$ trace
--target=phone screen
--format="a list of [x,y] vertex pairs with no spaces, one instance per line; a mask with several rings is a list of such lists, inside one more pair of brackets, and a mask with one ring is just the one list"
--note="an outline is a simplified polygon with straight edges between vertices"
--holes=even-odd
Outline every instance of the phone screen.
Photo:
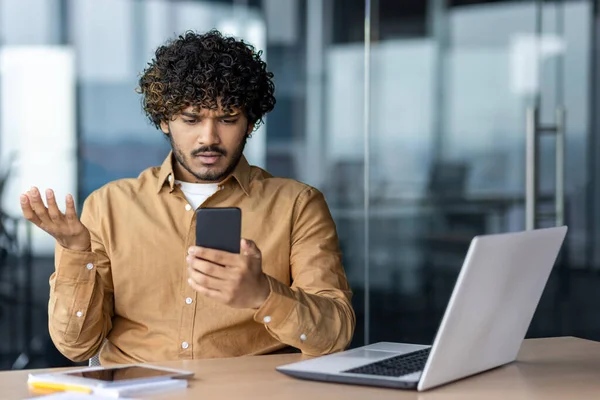
[[110,368],[98,370],[74,372],[70,373],[66,371],[65,375],[93,379],[108,382],[114,382],[128,380],[143,379],[164,376],[173,376],[177,374],[172,371],[168,371],[138,366],[127,366],[129,367],[114,368]]

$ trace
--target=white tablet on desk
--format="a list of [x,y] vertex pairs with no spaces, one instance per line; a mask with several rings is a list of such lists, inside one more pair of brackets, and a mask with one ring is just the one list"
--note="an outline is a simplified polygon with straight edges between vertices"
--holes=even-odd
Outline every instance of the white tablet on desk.
[[124,365],[104,367],[88,367],[79,369],[48,373],[38,373],[29,375],[29,383],[41,383],[70,385],[90,388],[128,386],[152,382],[157,382],[175,378],[182,379],[193,377],[193,372],[149,365],[138,364],[134,365]]

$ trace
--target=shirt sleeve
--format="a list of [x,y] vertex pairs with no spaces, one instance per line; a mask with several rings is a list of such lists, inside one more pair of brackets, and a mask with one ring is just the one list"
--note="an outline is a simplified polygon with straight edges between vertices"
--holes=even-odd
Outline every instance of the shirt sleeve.
[[336,227],[324,197],[318,190],[308,187],[297,199],[294,210],[290,258],[292,282],[291,287],[268,275],[271,292],[264,304],[258,309],[254,316],[256,322],[263,323],[270,334],[281,342],[299,349],[305,354],[315,356],[327,354],[343,350],[349,345],[355,329],[356,319],[351,303],[351,293],[342,264]]
[[55,253],[55,272],[50,276],[49,322],[50,335],[57,349],[68,358],[74,361],[85,361],[97,353],[111,328],[114,304],[112,280],[110,269],[110,262],[99,234],[100,226],[97,211],[90,196],[86,201],[81,212],[81,222],[90,230],[92,247],[90,251],[75,251],[64,248],[57,243]]

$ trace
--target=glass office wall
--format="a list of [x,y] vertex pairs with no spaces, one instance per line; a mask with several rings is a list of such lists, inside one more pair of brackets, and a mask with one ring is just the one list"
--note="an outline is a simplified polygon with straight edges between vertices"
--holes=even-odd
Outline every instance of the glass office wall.
[[[431,342],[472,236],[478,234],[525,229],[528,213],[526,138],[531,110],[538,110],[538,128],[556,126],[557,109],[565,111],[564,217],[570,228],[568,239],[528,335],[570,335],[600,339],[600,331],[594,309],[600,257],[596,249],[597,177],[594,168],[598,127],[594,124],[595,86],[593,1],[351,0],[0,0],[0,49],[12,51],[17,47],[65,50],[72,54],[74,103],[68,107],[73,116],[73,134],[52,133],[68,154],[56,160],[76,159],[75,164],[62,163],[64,170],[74,174],[79,204],[92,191],[114,179],[137,176],[144,168],[161,163],[170,147],[164,136],[146,121],[135,88],[140,73],[159,44],[187,30],[204,31],[214,28],[246,39],[260,49],[275,76],[277,105],[264,124],[250,140],[246,156],[275,175],[299,179],[324,191],[337,224],[346,271],[353,291],[358,324],[352,346],[381,340]],[[51,246],[34,248],[32,274],[15,258],[5,258],[0,268],[1,293],[0,340],[2,369],[54,365],[64,362],[53,350],[46,333],[47,280],[53,268]],[[556,224],[556,135],[548,134],[540,138],[536,227]],[[14,145],[12,127],[27,129],[27,114],[21,117],[0,113],[0,140],[1,166],[6,166],[15,149],[22,164],[44,159],[44,151],[28,152],[27,142]],[[26,181],[18,175],[3,194],[2,207],[12,216],[19,216],[14,197]],[[31,298],[20,298],[15,315],[15,297],[20,287],[29,287]]]
[[[593,44],[593,1],[452,1],[394,2],[370,1],[369,79],[370,87],[368,114],[370,204],[368,260],[370,316],[366,321],[371,341],[388,340],[432,341],[472,236],[568,223],[570,230],[563,249],[529,331],[528,336],[573,335],[600,339],[600,326],[594,316],[598,264],[594,255],[597,227],[589,223],[595,217],[594,168],[590,166],[597,131],[589,129],[593,107],[591,87]],[[526,147],[528,134],[536,136],[536,149]],[[529,172],[536,182],[526,180]]]

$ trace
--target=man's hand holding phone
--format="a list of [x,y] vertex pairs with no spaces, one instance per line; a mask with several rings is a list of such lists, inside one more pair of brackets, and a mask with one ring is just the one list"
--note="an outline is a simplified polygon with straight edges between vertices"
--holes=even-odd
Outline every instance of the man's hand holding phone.
[[189,249],[187,258],[188,266],[189,284],[196,291],[232,307],[239,308],[259,308],[270,294],[270,286],[267,278],[262,269],[262,260],[261,253],[255,243],[249,240],[242,239],[239,254],[203,247],[194,246]]
[[66,198],[66,212],[63,214],[59,209],[57,205],[54,192],[50,189],[46,189],[46,200],[48,207],[44,203],[38,188],[34,187],[20,197],[20,203],[24,217],[31,222],[54,237],[61,246],[70,250],[79,251],[85,251],[91,249],[91,243],[90,234],[88,230],[79,219],[76,213],[73,196],[69,195]]

